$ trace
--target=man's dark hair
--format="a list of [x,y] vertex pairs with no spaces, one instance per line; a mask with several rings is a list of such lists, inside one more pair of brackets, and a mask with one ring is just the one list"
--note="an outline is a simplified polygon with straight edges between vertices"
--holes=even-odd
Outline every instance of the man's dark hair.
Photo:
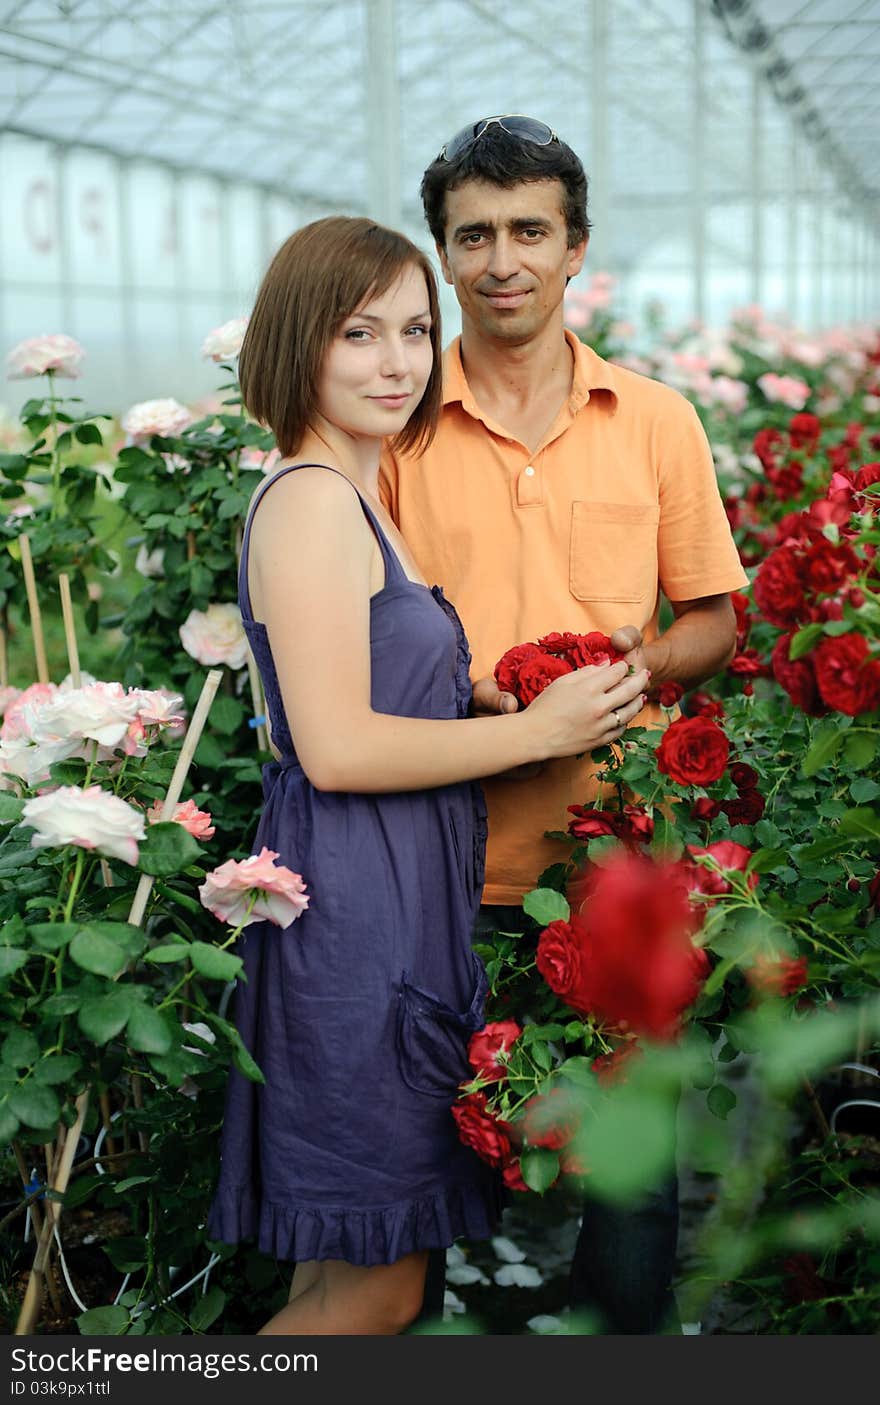
[[438,158],[427,167],[421,183],[421,194],[426,221],[437,245],[446,248],[445,219],[446,193],[469,181],[483,181],[507,189],[521,183],[558,179],[563,187],[563,211],[567,226],[569,247],[574,247],[584,239],[591,226],[587,213],[587,177],[580,160],[568,145],[557,139],[545,145],[539,145],[510,134],[495,122],[478,139],[450,161]]

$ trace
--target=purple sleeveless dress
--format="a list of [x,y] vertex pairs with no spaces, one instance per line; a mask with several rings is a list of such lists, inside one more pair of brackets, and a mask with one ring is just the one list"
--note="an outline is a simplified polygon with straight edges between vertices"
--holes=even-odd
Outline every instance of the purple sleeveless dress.
[[[412,1251],[448,1246],[458,1237],[485,1238],[494,1228],[503,1198],[497,1174],[460,1143],[450,1109],[459,1083],[472,1076],[466,1057],[467,1040],[484,1024],[485,971],[470,945],[482,884],[486,826],[482,790],[470,781],[424,790],[370,794],[317,791],[296,760],[266,630],[252,615],[247,587],[250,519],[245,529],[239,575],[239,597],[244,625],[262,676],[272,737],[283,758],[264,767],[264,808],[253,848],[267,846],[306,881],[311,906],[287,931],[264,922],[247,928],[237,945],[248,981],[235,989],[235,1024],[267,1080],[259,1086],[232,1069],[227,1090],[218,1187],[208,1220],[208,1237],[228,1243],[254,1238],[262,1251],[292,1261],[339,1259],[361,1265],[389,1263]],[[360,503],[382,551],[386,584],[371,600],[371,700],[374,711],[417,718],[452,719],[465,716],[470,698],[469,651],[460,621],[440,589],[410,582],[367,502]],[[256,502],[277,478],[303,465],[292,465],[266,481]]]

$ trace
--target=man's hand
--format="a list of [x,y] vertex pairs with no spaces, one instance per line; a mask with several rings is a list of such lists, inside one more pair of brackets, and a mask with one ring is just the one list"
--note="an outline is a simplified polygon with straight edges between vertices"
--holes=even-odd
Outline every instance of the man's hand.
[[610,637],[611,646],[624,655],[625,660],[633,671],[651,667],[646,656],[646,650],[640,630],[635,625],[625,625],[615,630]]
[[[494,677],[484,677],[473,684],[471,710],[475,716],[494,716],[500,714],[515,714],[519,709],[518,701],[513,694],[499,689]],[[491,779],[517,780],[528,780],[539,774],[543,769],[543,763],[537,762],[523,765],[498,774]]]
[[511,714],[518,711],[518,701],[512,693],[500,691],[494,678],[490,676],[479,680],[473,685],[471,709],[475,716],[488,716],[500,714]]

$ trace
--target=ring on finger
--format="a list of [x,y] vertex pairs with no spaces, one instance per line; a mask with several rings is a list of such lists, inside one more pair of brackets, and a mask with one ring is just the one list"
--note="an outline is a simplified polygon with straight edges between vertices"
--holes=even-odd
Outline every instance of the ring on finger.
[[614,719],[614,724],[616,729],[621,729],[622,725],[617,709],[611,709],[611,714]]

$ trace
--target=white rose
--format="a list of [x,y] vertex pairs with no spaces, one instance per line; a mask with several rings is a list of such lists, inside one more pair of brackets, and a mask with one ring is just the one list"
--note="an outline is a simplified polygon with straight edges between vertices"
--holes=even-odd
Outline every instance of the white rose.
[[134,440],[146,440],[155,435],[173,438],[194,422],[191,413],[174,398],[166,398],[141,402],[131,407],[121,421],[122,427]]
[[78,378],[80,364],[86,354],[81,346],[74,338],[61,334],[35,336],[19,343],[7,354],[7,373],[9,379],[26,379],[49,373],[63,377]]
[[238,356],[249,320],[245,315],[230,320],[209,332],[203,341],[201,353],[204,358],[210,358],[216,363],[230,360]]
[[206,612],[192,610],[179,631],[181,641],[186,652],[198,662],[207,665],[225,664],[236,670],[244,668],[247,660],[247,640],[242,624],[238,606],[231,603],[213,603]]
[[126,693],[119,682],[98,682],[84,688],[57,692],[53,697],[31,706],[29,719],[31,736],[39,744],[64,740],[70,738],[86,741],[94,741],[105,747],[114,748],[121,744],[131,724],[138,715],[138,698]]
[[145,838],[145,817],[124,801],[95,785],[83,790],[76,787],[63,787],[27,801],[23,808],[22,821],[35,828],[30,843],[37,848],[71,844],[117,858],[133,866],[138,860],[138,843]]
[[152,578],[161,577],[164,573],[164,548],[158,547],[151,552],[147,549],[146,544],[142,543],[138,551],[135,561],[135,568],[144,578]]

